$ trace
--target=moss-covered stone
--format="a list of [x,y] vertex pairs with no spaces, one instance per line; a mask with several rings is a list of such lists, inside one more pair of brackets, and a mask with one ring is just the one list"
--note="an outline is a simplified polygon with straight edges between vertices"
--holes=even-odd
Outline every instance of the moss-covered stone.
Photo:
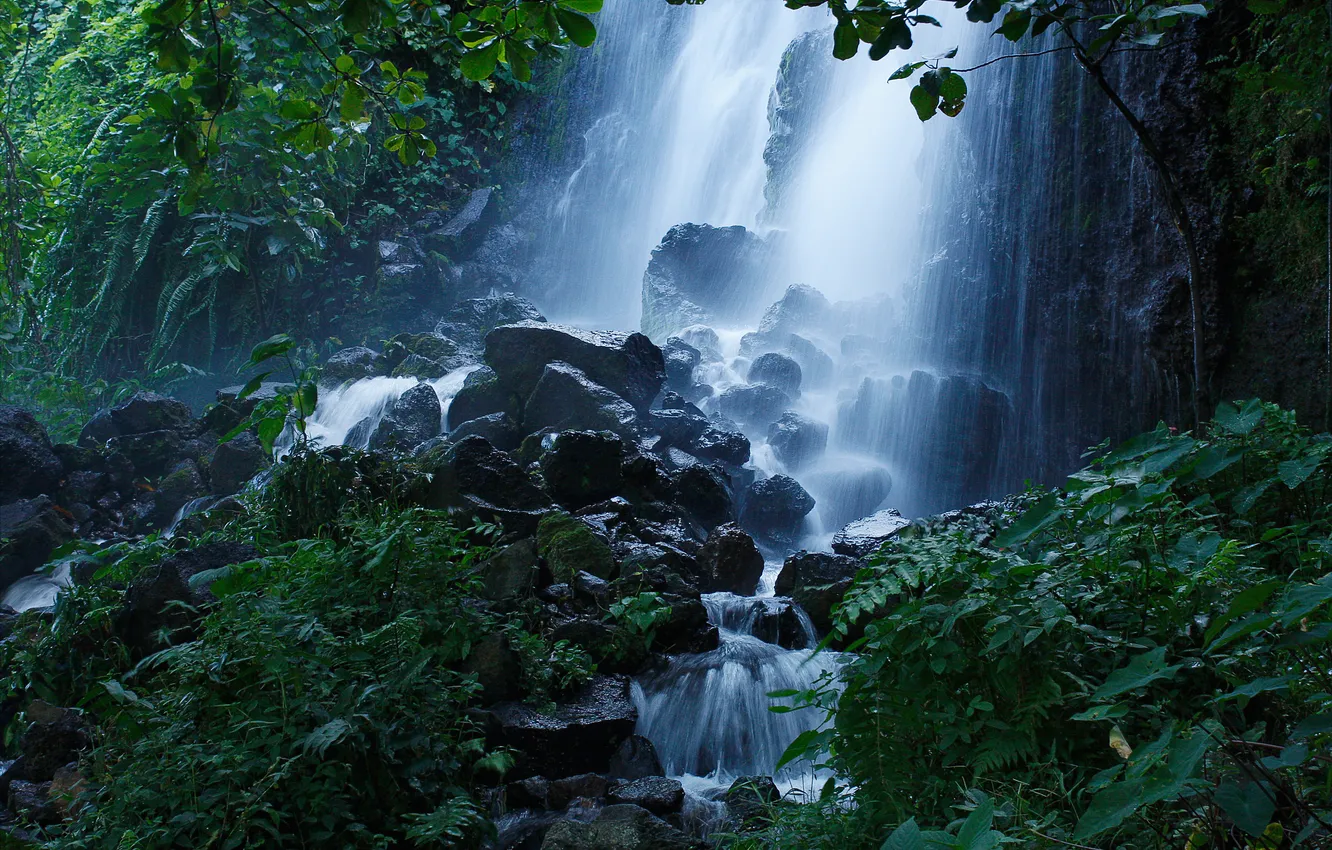
[[538,552],[546,561],[557,582],[571,582],[579,572],[584,571],[603,579],[611,578],[616,567],[610,547],[580,521],[564,511],[556,511],[543,516],[537,531]]

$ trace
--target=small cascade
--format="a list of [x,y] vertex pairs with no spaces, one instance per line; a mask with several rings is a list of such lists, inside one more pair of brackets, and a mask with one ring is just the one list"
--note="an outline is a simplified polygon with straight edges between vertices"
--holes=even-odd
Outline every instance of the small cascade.
[[52,608],[61,590],[69,586],[71,582],[71,565],[67,560],[59,564],[49,573],[40,572],[21,578],[6,590],[0,607],[7,607],[19,612],[37,609]]
[[[808,770],[808,765],[790,765],[778,771],[775,766],[790,743],[801,733],[817,726],[823,717],[811,710],[777,713],[769,710],[776,702],[767,695],[776,691],[812,689],[822,678],[835,675],[841,659],[837,653],[815,651],[817,636],[806,614],[787,600],[773,597],[771,588],[782,565],[769,563],[755,597],[716,593],[703,596],[710,622],[719,628],[720,646],[707,653],[675,656],[666,668],[636,680],[632,694],[639,713],[637,732],[653,741],[667,775],[681,780],[705,821],[708,804],[723,795],[737,777],[772,776],[783,793],[811,795],[828,776]],[[782,617],[790,618],[793,629],[779,626]],[[798,648],[787,648],[773,641],[782,639]]]
[[[365,449],[376,427],[403,393],[422,382],[416,378],[372,377],[348,383],[334,389],[322,391],[314,413],[307,422],[307,435],[320,446],[348,445]],[[464,366],[428,383],[440,398],[441,411],[440,432],[445,432],[449,405],[461,388],[466,378],[478,366]]]

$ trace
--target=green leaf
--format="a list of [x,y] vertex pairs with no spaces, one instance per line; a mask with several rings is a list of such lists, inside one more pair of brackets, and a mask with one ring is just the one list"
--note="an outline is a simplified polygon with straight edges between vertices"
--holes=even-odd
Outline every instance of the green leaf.
[[1323,454],[1319,452],[1306,455],[1298,459],[1285,461],[1278,464],[1278,474],[1282,482],[1290,489],[1295,489],[1305,482],[1318,468],[1323,459]]
[[264,372],[250,379],[238,393],[236,397],[238,401],[246,399],[260,388],[265,378],[272,374],[272,372]]
[[1214,418],[1217,424],[1229,433],[1237,435],[1244,435],[1250,433],[1259,423],[1264,415],[1261,402],[1256,399],[1251,399],[1237,408],[1233,404],[1226,402],[1219,404]]
[[833,53],[834,57],[840,60],[847,60],[855,56],[859,49],[860,39],[853,22],[848,18],[839,22],[834,29],[834,36]]
[[1304,719],[1291,731],[1289,738],[1293,741],[1301,740],[1312,736],[1325,734],[1332,731],[1332,714],[1317,714]]
[[1214,794],[1216,802],[1228,817],[1242,830],[1252,836],[1257,837],[1261,836],[1269,823],[1275,810],[1275,805],[1268,791],[1257,783],[1238,784],[1234,779],[1223,784]]
[[279,333],[256,345],[252,350],[248,363],[251,366],[257,365],[274,357],[282,355],[291,350],[296,344],[296,340],[290,335],[283,333]]
[[924,841],[920,829],[913,818],[900,825],[881,845],[879,850],[924,850]]
[[558,6],[582,13],[587,14],[594,14],[601,11],[603,6],[603,0],[558,0]]
[[356,66],[354,60],[350,55],[342,54],[336,58],[334,65],[336,70],[340,73],[346,74],[351,73]]
[[1032,12],[1028,9],[1013,8],[1006,14],[1002,23],[997,32],[1011,41],[1017,41],[1027,34],[1032,18]]
[[487,45],[465,53],[459,61],[459,67],[465,77],[474,81],[482,81],[491,76],[497,66],[500,48],[500,43],[497,39]]
[[917,113],[921,121],[927,121],[937,113],[940,97],[936,94],[932,94],[920,85],[915,85],[910,94],[910,101]]
[[1074,715],[1070,718],[1075,721],[1096,721],[1117,719],[1127,715],[1129,708],[1126,704],[1121,704],[1096,706],[1083,712]]
[[322,725],[311,732],[304,738],[301,745],[304,752],[323,758],[329,748],[343,739],[351,732],[352,727],[346,720],[338,718]]
[[917,70],[926,64],[923,62],[906,63],[896,71],[889,77],[889,81],[894,81],[908,78],[914,74]]
[[1284,627],[1290,627],[1306,616],[1332,599],[1332,573],[1315,583],[1298,585],[1287,590],[1274,606],[1274,612]]
[[1166,647],[1163,646],[1135,657],[1128,666],[1114,671],[1093,695],[1093,699],[1104,700],[1131,690],[1138,689],[1158,680],[1172,678],[1184,665],[1166,666],[1165,661]]
[[1118,826],[1128,817],[1135,813],[1144,803],[1144,780],[1138,779],[1116,783],[1107,787],[1095,795],[1087,809],[1078,822],[1074,835],[1074,840],[1082,841]]
[[1280,676],[1259,678],[1238,687],[1214,700],[1218,703],[1240,698],[1251,698],[1261,693],[1288,690],[1291,683],[1296,678],[1290,674]]
[[107,692],[118,702],[125,703],[137,703],[139,699],[138,695],[133,691],[123,687],[120,682],[113,680],[108,680],[102,683]]
[[1062,517],[1064,513],[1057,495],[1051,494],[1041,499],[1013,523],[998,534],[995,539],[995,545],[1003,549],[1012,548],[1021,544]]
[[1204,644],[1208,646],[1225,627],[1236,619],[1252,612],[1261,607],[1284,582],[1274,580],[1250,587],[1236,596],[1225,614],[1215,620],[1204,632]]
[[994,809],[992,801],[986,796],[965,820],[957,835],[957,846],[963,850],[978,850],[982,843],[988,839],[994,815]]
[[597,33],[596,28],[592,21],[583,15],[557,7],[556,16],[561,27],[573,43],[581,47],[590,47],[595,41]]

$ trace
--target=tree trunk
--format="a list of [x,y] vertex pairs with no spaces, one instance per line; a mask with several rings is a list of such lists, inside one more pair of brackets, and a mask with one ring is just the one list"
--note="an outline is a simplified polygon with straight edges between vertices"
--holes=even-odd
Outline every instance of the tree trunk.
[[[1327,199],[1327,281],[1326,287],[1327,311],[1326,391],[1324,427],[1332,431],[1332,58],[1329,62],[1328,110],[1325,114],[1324,122],[1328,131],[1328,176]],[[1332,0],[1327,0],[1329,44],[1332,44]]]
[[1171,218],[1182,239],[1187,261],[1188,283],[1192,323],[1192,360],[1193,382],[1192,403],[1195,426],[1202,426],[1202,415],[1207,403],[1204,379],[1204,309],[1201,287],[1203,274],[1196,236],[1187,204],[1164,155],[1148,128],[1124,101],[1108,78],[1099,62],[1092,61],[1078,44],[1073,51],[1079,63],[1092,77],[1130,126],[1160,178]]

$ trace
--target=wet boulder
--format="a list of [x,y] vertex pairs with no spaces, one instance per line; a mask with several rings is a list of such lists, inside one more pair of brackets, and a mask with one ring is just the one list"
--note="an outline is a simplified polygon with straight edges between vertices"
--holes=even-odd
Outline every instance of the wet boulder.
[[859,560],[845,555],[803,552],[788,556],[775,582],[775,592],[780,596],[788,596],[807,613],[818,634],[826,634],[832,625],[832,610],[841,601],[860,566]]
[[800,365],[792,358],[778,353],[765,353],[756,358],[750,366],[747,377],[748,383],[778,388],[790,398],[798,398],[803,377]]
[[473,358],[464,354],[456,342],[439,333],[421,333],[417,334],[398,334],[387,341],[375,364],[375,372],[396,377],[414,377],[420,380],[434,380],[453,370],[474,362]]
[[619,804],[603,807],[592,820],[559,820],[548,830],[539,850],[700,850],[708,845],[698,839],[694,839],[642,807],[630,804]]
[[542,517],[538,526],[537,535],[538,552],[545,561],[556,581],[572,584],[580,572],[586,572],[598,578],[607,579],[612,577],[616,566],[610,546],[584,522],[562,511],[553,511]]
[[694,387],[694,371],[700,364],[702,356],[699,350],[677,336],[672,336],[662,347],[667,379],[667,387],[684,395],[690,394]]
[[778,420],[781,415],[791,404],[791,398],[778,387],[764,385],[732,386],[720,395],[720,409],[722,414],[746,427],[765,430],[769,424]]
[[729,817],[742,826],[751,826],[769,819],[769,811],[781,800],[781,794],[771,776],[748,776],[735,779],[723,798]]
[[158,484],[153,494],[154,510],[151,520],[151,527],[159,529],[167,528],[182,509],[191,501],[207,494],[208,490],[197,463],[189,458],[177,464]]
[[753,595],[756,591],[764,569],[764,558],[750,535],[734,524],[727,524],[714,528],[699,553],[698,560],[700,571],[700,591],[704,593],[724,591],[743,596]]
[[474,675],[482,690],[481,699],[488,704],[519,698],[522,694],[522,666],[519,656],[510,644],[506,634],[495,633],[486,636],[473,645],[470,653],[462,666],[463,672]]
[[483,584],[482,596],[488,600],[498,602],[516,599],[530,594],[535,586],[539,572],[538,563],[538,546],[535,538],[525,538],[503,548],[479,566]]
[[167,473],[184,455],[187,445],[177,430],[157,430],[145,432],[124,434],[110,439],[106,444],[108,449],[132,463],[134,471],[139,477],[157,478]]
[[697,654],[718,649],[720,637],[717,627],[709,622],[706,608],[697,596],[666,595],[661,597],[670,610],[670,616],[662,623],[658,624],[653,643],[653,650],[670,654]]
[[[131,582],[115,621],[116,631],[128,646],[138,654],[145,655],[159,648],[159,635],[165,635],[172,643],[179,642],[182,633],[190,634],[202,614],[197,610],[209,604],[215,599],[209,589],[210,582],[191,582],[197,575],[255,559],[259,552],[250,544],[219,542],[204,545],[172,555]],[[184,602],[194,611],[171,603]]]
[[702,363],[716,363],[722,361],[722,348],[719,336],[716,331],[706,325],[696,324],[685,328],[677,333],[674,338],[679,339],[699,352]]
[[750,295],[761,286],[772,248],[764,239],[740,226],[716,227],[705,224],[684,223],[672,226],[652,253],[642,284],[642,329],[654,338],[661,339],[695,324],[732,324],[748,318]]
[[892,476],[886,468],[870,461],[853,466],[821,470],[805,476],[805,482],[818,496],[819,512],[825,527],[836,528],[871,514],[877,510],[891,492],[893,484]]
[[638,715],[630,697],[630,679],[624,676],[598,675],[580,689],[571,701],[559,704],[551,711],[540,711],[527,704],[514,702],[504,703],[492,709],[495,726],[495,744],[513,747],[521,753],[514,775],[519,778],[536,775],[558,778],[603,770],[622,744],[634,731]]
[[456,340],[465,346],[479,351],[483,347],[485,336],[497,327],[525,322],[546,322],[546,318],[531,301],[513,294],[501,294],[464,300],[449,311],[435,328],[435,332]]
[[271,460],[254,434],[243,432],[231,440],[218,446],[209,465],[209,475],[212,493],[220,495],[228,495],[238,492],[256,475],[271,464]]
[[25,711],[25,718],[30,722],[19,739],[20,758],[12,772],[14,777],[37,783],[50,782],[65,765],[78,761],[80,754],[91,746],[89,726],[83,713],[77,709],[55,706],[40,700],[34,700]]
[[761,537],[774,541],[789,542],[798,537],[804,517],[815,508],[815,500],[796,480],[782,474],[753,482],[747,490],[741,517],[741,525]]
[[773,304],[765,313],[758,326],[758,334],[766,336],[786,335],[817,327],[825,322],[830,313],[832,306],[825,296],[814,287],[803,284],[789,286],[781,299]]
[[469,436],[480,436],[502,451],[512,451],[520,445],[522,436],[518,426],[507,413],[499,412],[479,417],[459,424],[448,433],[448,440],[455,442]]
[[461,388],[451,401],[448,412],[448,426],[451,430],[463,423],[494,413],[504,413],[517,420],[521,414],[523,399],[511,390],[501,384],[495,372],[487,367],[480,367],[467,375]]
[[713,425],[708,427],[696,438],[684,447],[687,452],[703,460],[718,460],[733,466],[741,466],[750,460],[751,452],[751,444],[749,438],[740,432]]
[[610,761],[608,775],[613,779],[631,780],[663,776],[664,772],[655,748],[650,740],[640,735],[630,735],[622,743]]
[[749,632],[763,641],[789,649],[811,649],[812,643],[796,606],[790,600],[781,598],[765,598],[756,600],[751,610],[752,624]]
[[544,365],[542,373],[524,407],[522,428],[531,434],[543,429],[560,430],[606,430],[625,437],[634,437],[638,428],[638,414],[628,401],[593,380],[581,370],[569,364],[557,361]]
[[40,783],[31,782],[24,780],[14,780],[9,785],[7,800],[8,809],[28,821],[42,825],[57,824],[61,820],[59,811],[51,797],[50,793],[52,782],[48,781]]
[[550,507],[550,500],[528,473],[508,455],[500,451],[479,436],[469,436],[448,447],[432,481],[431,504],[436,507],[463,506],[498,508],[505,511],[538,512]]
[[707,532],[722,524],[734,521],[735,511],[732,491],[723,473],[712,467],[701,464],[694,464],[683,469],[675,476],[674,485],[677,504]]
[[797,334],[789,334],[786,341],[785,351],[800,367],[803,378],[802,385],[808,387],[824,387],[831,383],[835,375],[836,368],[833,359],[813,342]]
[[607,790],[606,799],[612,804],[631,804],[639,806],[654,814],[661,816],[680,812],[684,801],[684,789],[678,780],[658,776],[612,783]]
[[686,450],[712,426],[710,420],[697,409],[678,408],[664,409],[650,411],[645,421],[646,428],[662,437],[662,446],[676,447]]
[[77,444],[82,447],[91,448],[102,446],[112,437],[119,436],[120,432],[111,416],[110,409],[104,409],[97,412],[83,427],[78,438]]
[[624,455],[624,443],[620,438],[608,432],[564,431],[557,436],[553,446],[541,456],[540,465],[549,491],[558,504],[572,508],[581,508],[617,495],[623,485],[622,466]]
[[661,350],[642,333],[594,332],[563,326],[528,321],[493,329],[486,337],[485,361],[505,384],[522,396],[529,396],[535,389],[549,363],[563,362],[582,372],[590,380],[622,398],[640,412],[646,412],[666,381],[665,363]]
[[407,452],[439,434],[442,415],[442,409],[438,395],[430,384],[419,383],[406,391],[394,402],[389,411],[380,421],[370,438],[369,445],[371,449],[392,448]]
[[73,538],[74,532],[67,513],[56,507],[47,496],[33,498],[0,506],[0,590],[28,575],[45,563],[55,549]]
[[0,406],[0,469],[4,470],[0,478],[0,505],[19,499],[55,493],[63,471],[62,464],[54,452],[46,431],[30,414],[14,406]]
[[904,529],[912,524],[895,509],[887,509],[847,524],[834,535],[831,547],[834,553],[858,558],[862,558],[878,550],[884,543],[898,535]]
[[817,461],[826,451],[829,433],[829,425],[787,410],[777,422],[769,426],[767,434],[769,445],[778,459],[790,470],[797,471]]
[[320,383],[327,386],[334,386],[367,378],[379,374],[376,369],[379,353],[365,346],[355,346],[341,349],[329,357],[322,365],[320,371]]
[[189,406],[178,400],[155,393],[146,391],[137,393],[127,401],[111,409],[110,415],[120,435],[141,434],[166,430],[180,432],[189,432],[194,424],[192,412]]

